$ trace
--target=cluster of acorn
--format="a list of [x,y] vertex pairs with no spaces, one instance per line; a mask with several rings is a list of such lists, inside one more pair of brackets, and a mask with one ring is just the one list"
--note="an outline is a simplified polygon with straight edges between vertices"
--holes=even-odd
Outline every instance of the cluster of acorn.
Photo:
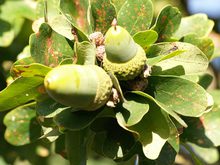
[[102,67],[95,65],[75,65],[77,64],[62,65],[52,69],[46,76],[44,82],[45,87],[48,94],[55,100],[63,105],[70,106],[76,109],[91,111],[96,110],[104,105],[108,101],[110,96],[112,92],[112,88],[113,84],[108,72],[113,73],[118,79],[123,81],[132,80],[142,73],[145,67],[146,63],[146,57],[145,52],[142,47],[135,42],[127,30],[117,25],[113,25],[107,32],[105,35],[105,39],[104,43],[105,49],[105,53],[102,60]]

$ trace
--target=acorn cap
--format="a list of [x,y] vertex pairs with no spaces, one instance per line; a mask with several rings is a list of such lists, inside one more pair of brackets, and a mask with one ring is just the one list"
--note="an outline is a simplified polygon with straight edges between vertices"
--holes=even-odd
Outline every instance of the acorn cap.
[[120,26],[113,26],[106,32],[105,39],[105,47],[106,55],[109,61],[116,63],[122,63],[126,62],[130,60],[135,56],[137,51],[137,47],[136,44],[131,36],[126,29],[125,29]]
[[44,82],[45,87],[48,94],[55,100],[63,105],[70,106],[76,109],[82,110],[86,110],[90,111],[95,110],[101,107],[107,102],[110,95],[111,94],[112,82],[108,74],[101,68],[95,65],[78,65],[70,64],[68,65],[62,65],[55,68],[50,71],[46,76]]
[[132,59],[127,62],[123,63],[114,63],[110,61],[107,57],[107,53],[104,57],[103,60],[103,68],[108,72],[113,72],[115,75],[119,80],[131,80],[138,76],[142,71],[144,68],[146,64],[146,56],[145,52],[142,47],[137,44],[136,45],[138,49],[138,50],[136,54]]

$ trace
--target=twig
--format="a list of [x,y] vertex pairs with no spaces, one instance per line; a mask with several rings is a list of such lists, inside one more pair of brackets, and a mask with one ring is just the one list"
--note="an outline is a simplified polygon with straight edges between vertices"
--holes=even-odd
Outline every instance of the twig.
[[48,20],[48,11],[47,4],[47,0],[44,0],[44,20],[47,24]]

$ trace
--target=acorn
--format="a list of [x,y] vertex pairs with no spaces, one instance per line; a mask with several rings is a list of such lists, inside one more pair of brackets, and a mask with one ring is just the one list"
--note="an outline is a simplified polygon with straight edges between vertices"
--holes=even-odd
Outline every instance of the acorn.
[[127,30],[120,26],[116,25],[114,25],[106,32],[105,39],[105,54],[103,60],[103,68],[108,72],[113,72],[115,75],[119,80],[131,80],[138,76],[143,70],[146,64],[146,60],[147,60],[145,52],[143,48],[134,41],[132,37]]
[[104,105],[108,100],[111,94],[112,86],[113,85],[110,77],[102,68],[95,65],[82,65],[68,64],[66,65],[62,65],[55,68],[50,71],[46,76],[44,80],[44,85],[47,92],[54,100],[66,106],[70,106],[77,110],[83,110],[92,111],[96,110]]

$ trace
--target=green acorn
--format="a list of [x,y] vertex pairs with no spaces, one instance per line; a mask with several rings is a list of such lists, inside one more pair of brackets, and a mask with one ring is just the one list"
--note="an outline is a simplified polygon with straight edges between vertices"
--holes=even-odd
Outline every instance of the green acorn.
[[146,56],[145,52],[141,46],[136,43],[126,29],[123,28],[115,25],[110,28],[107,32],[105,36],[105,50],[106,54],[104,55],[103,62],[103,68],[107,71],[113,72],[119,80],[129,80],[133,79],[139,75],[143,70],[146,64]]
[[107,73],[101,68],[95,65],[78,65],[70,64],[68,65],[62,65],[55,68],[50,71],[46,76],[44,82],[45,87],[48,94],[55,100],[63,105],[70,106],[76,109],[83,110],[92,111],[97,109],[104,105],[108,101],[110,94],[111,96],[112,83],[111,79]]

